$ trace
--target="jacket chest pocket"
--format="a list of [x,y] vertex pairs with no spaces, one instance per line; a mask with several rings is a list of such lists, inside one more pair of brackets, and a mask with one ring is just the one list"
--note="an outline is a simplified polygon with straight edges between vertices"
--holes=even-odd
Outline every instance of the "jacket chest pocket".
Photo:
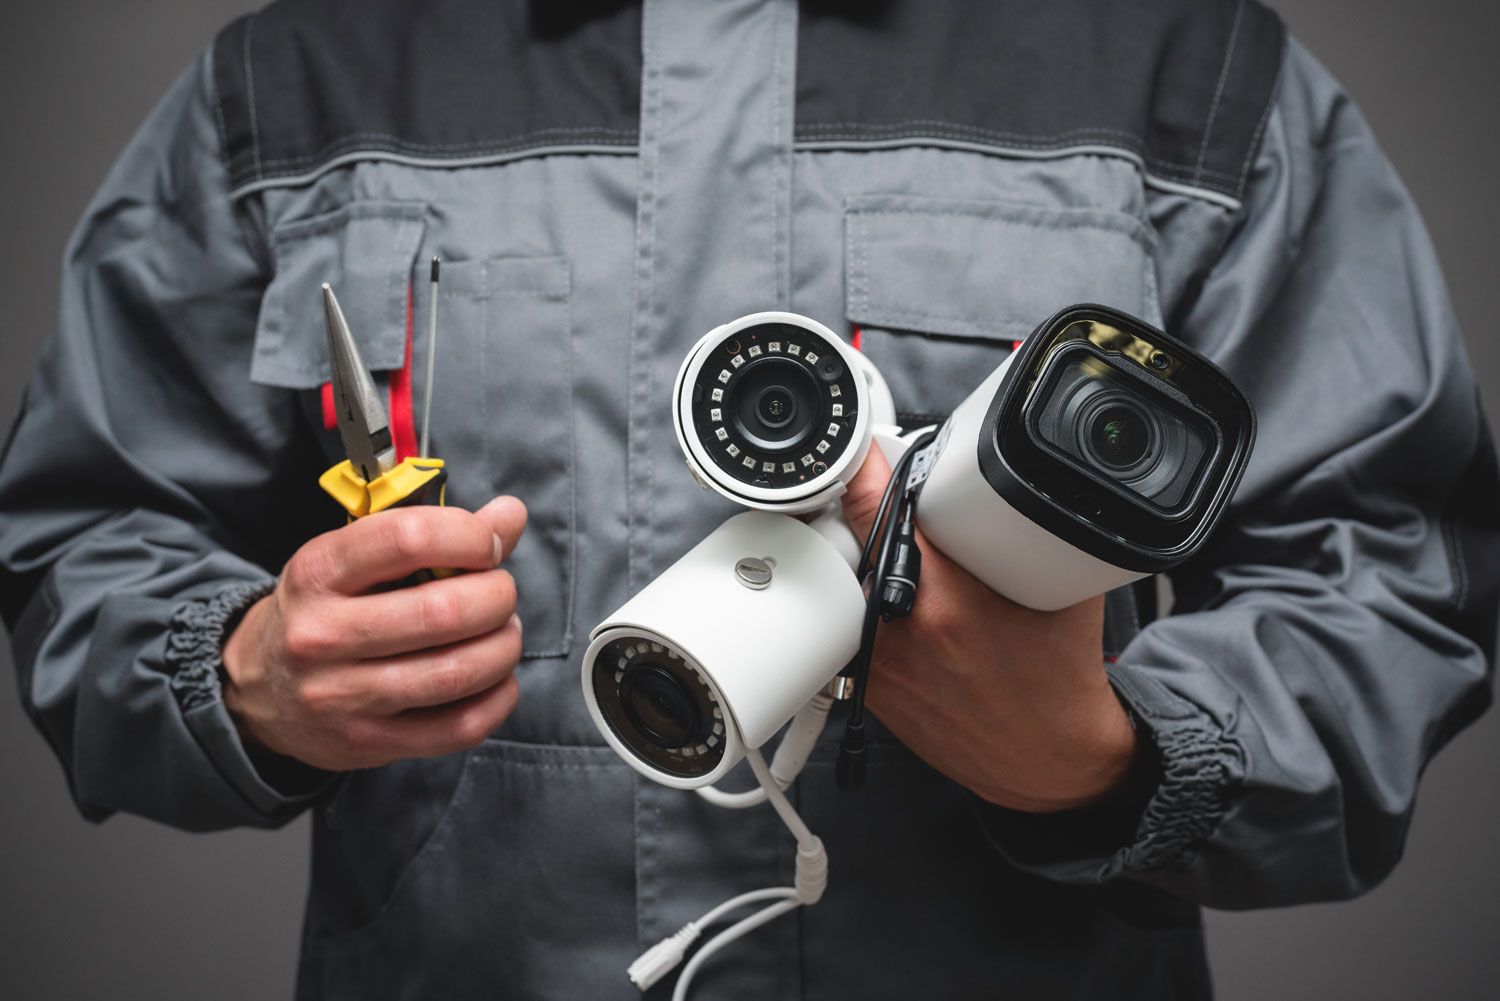
[[[519,496],[529,508],[528,528],[506,565],[516,578],[524,628],[523,658],[562,657],[569,651],[574,559],[573,383],[569,261],[562,257],[497,257],[492,259],[444,260],[441,272],[429,451],[446,461],[449,475],[446,503],[473,511],[501,492]],[[357,202],[330,213],[277,226],[271,236],[276,272],[263,297],[250,378],[257,383],[301,391],[304,408],[331,464],[344,456],[336,433],[324,424],[321,390],[330,372],[320,287],[325,281],[333,285],[365,363],[376,375],[399,449],[405,441],[413,454],[423,424],[427,363],[428,267],[419,251],[427,234],[427,207],[423,202]]]
[[[575,549],[573,342],[570,303],[571,268],[564,257],[511,257],[480,260],[444,260],[441,267],[431,449],[450,464],[449,500],[474,510],[499,494],[516,494],[528,507],[528,524],[522,539],[507,564],[517,581],[525,658],[561,657],[569,652]],[[428,285],[419,282],[416,315],[426,321]],[[419,337],[415,371],[425,374],[426,343]]]
[[1089,301],[1121,309],[1160,325],[1150,230],[1132,214],[1099,208],[1061,208],[1002,200],[959,200],[903,195],[867,195],[848,199],[845,214],[846,313],[850,323],[861,331],[861,346],[889,383],[903,425],[940,422],[1042,321],[1066,305]]

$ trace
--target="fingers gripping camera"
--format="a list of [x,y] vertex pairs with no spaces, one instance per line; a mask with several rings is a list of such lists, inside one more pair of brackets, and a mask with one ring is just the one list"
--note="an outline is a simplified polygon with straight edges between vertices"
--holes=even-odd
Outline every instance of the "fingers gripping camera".
[[836,499],[864,461],[875,426],[894,424],[894,409],[889,390],[872,364],[821,323],[793,313],[763,312],[743,317],[710,331],[693,347],[679,370],[673,392],[674,428],[689,468],[701,484],[746,507],[793,514],[813,511]]

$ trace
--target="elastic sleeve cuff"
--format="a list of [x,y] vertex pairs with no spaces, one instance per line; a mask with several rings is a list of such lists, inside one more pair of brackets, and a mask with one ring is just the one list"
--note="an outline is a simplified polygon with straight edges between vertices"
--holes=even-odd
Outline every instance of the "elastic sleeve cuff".
[[246,747],[222,699],[222,644],[251,606],[275,589],[275,578],[264,581],[233,584],[207,599],[187,600],[175,608],[167,635],[166,660],[172,671],[170,684],[190,731],[223,777],[256,811],[270,819],[289,818],[331,785],[337,776],[282,756]]
[[1133,711],[1142,725],[1149,729],[1160,754],[1162,777],[1158,790],[1147,805],[1133,843],[1121,854],[1120,869],[1137,871],[1188,868],[1201,845],[1214,832],[1226,812],[1233,789],[1244,779],[1244,749],[1207,713],[1142,672],[1122,663],[1110,668],[1110,679],[1120,697]]
[[1184,868],[1192,863],[1199,845],[1215,830],[1227,807],[1230,791],[1243,776],[1243,752],[1206,713],[1147,676],[1124,665],[1110,665],[1109,676],[1116,693],[1130,713],[1144,744],[1138,766],[1121,788],[1100,804],[1077,810],[1046,814],[1027,814],[973,799],[985,835],[1008,860],[1018,867],[1065,883],[1097,884],[1125,873]]
[[167,638],[166,661],[172,671],[170,686],[185,714],[221,699],[222,652],[224,641],[251,606],[275,589],[275,578],[264,581],[237,583],[226,588],[210,598],[184,601],[174,609]]

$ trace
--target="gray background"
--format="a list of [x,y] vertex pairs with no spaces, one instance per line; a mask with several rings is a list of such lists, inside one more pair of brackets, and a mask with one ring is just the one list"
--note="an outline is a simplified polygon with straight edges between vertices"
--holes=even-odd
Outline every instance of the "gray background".
[[[290,996],[307,861],[306,823],[273,833],[239,831],[196,837],[123,816],[95,828],[77,817],[59,769],[5,683],[0,695],[0,994],[21,998],[270,998]],[[1500,714],[1491,714],[1460,738],[1432,765],[1404,861],[1387,883],[1358,902],[1246,914],[1208,914],[1211,955],[1222,999],[1475,999],[1496,997],[1500,972],[1500,867],[1495,848],[1500,809]],[[8,421],[53,315],[57,265],[67,234],[109,164],[159,94],[223,22],[254,5],[241,0],[54,0],[10,7],[0,61],[0,98],[7,144],[0,171],[6,209],[0,271],[5,277],[5,327],[0,339],[0,421]],[[1500,119],[1491,50],[1500,22],[1495,5],[1461,0],[1282,0],[1276,3],[1297,33],[1352,90],[1413,192],[1433,233],[1493,416],[1500,415],[1500,347],[1483,302],[1495,279],[1493,236],[1500,228],[1493,174],[1500,152],[1495,126]],[[0,651],[0,676],[11,677],[8,655]]]

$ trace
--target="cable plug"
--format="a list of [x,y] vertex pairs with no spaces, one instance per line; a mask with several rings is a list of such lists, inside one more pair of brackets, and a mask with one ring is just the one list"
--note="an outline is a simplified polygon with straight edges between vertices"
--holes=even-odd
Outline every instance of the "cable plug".
[[863,722],[847,722],[842,736],[836,761],[835,779],[837,787],[842,791],[857,791],[863,787],[867,761],[866,752],[866,741]]
[[921,570],[921,553],[915,539],[915,530],[912,521],[907,519],[900,524],[889,569],[884,576],[880,598],[882,618],[887,622],[909,616],[914,608]]
[[821,839],[813,837],[810,843],[799,844],[796,858],[794,883],[796,891],[796,899],[800,904],[809,905],[818,903],[826,889],[828,881],[828,858]]
[[677,933],[662,940],[638,957],[628,968],[627,974],[632,983],[641,991],[645,992],[681,963],[688,949],[699,937],[701,930],[697,922],[690,922]]

